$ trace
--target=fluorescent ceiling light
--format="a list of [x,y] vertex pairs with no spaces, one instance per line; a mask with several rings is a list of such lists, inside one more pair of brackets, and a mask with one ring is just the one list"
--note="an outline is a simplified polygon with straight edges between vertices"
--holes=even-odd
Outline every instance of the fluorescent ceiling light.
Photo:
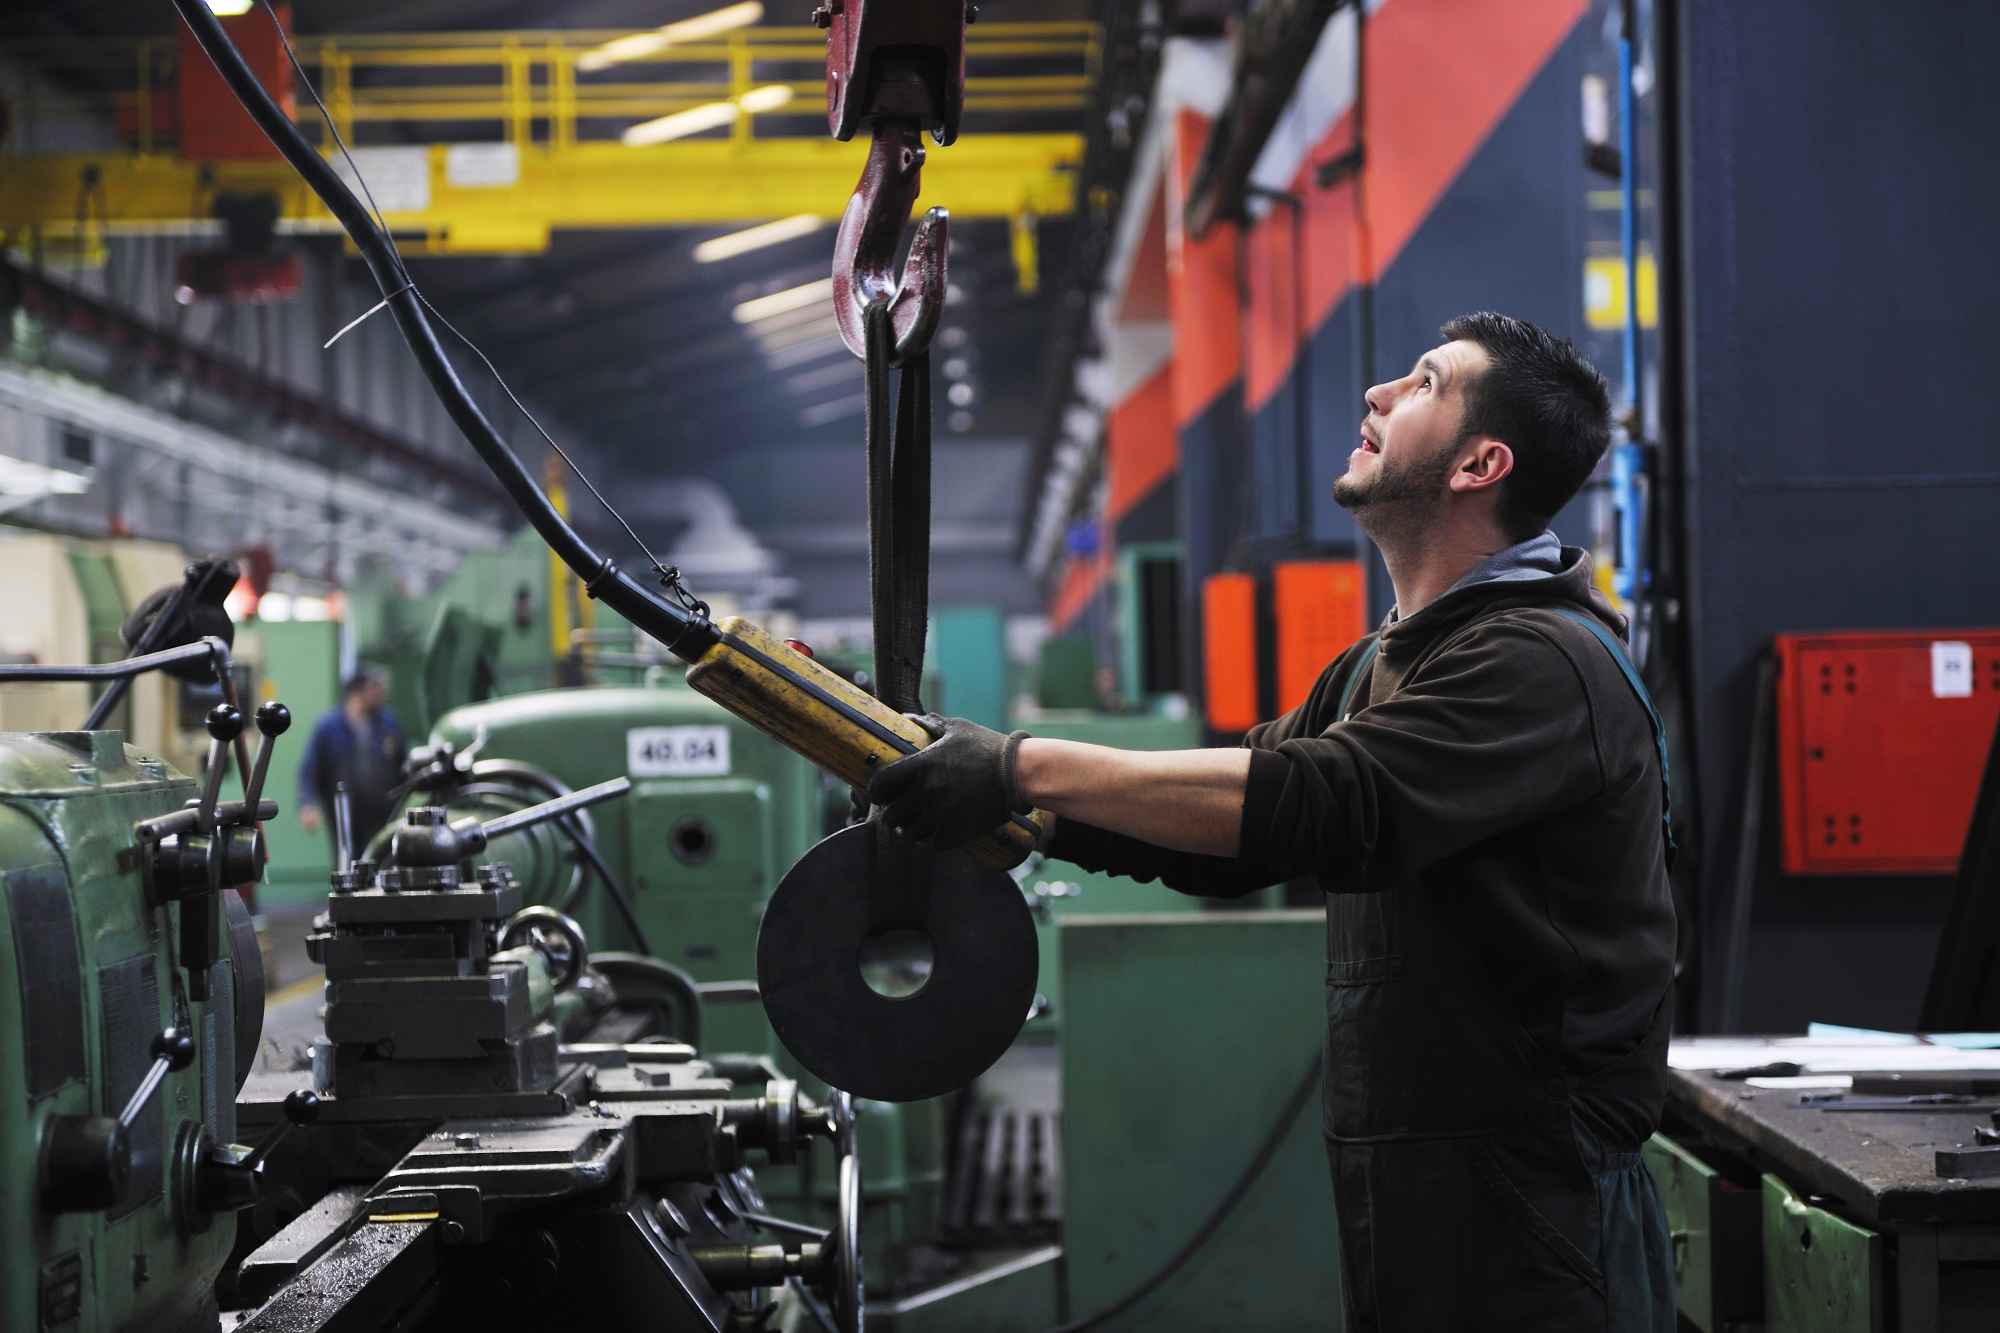
[[625,146],[641,146],[663,142],[726,126],[734,122],[740,114],[773,110],[791,100],[792,91],[787,85],[768,85],[747,91],[737,100],[708,103],[630,126],[620,136]]
[[810,326],[830,326],[835,315],[830,303],[823,305],[815,304],[777,315],[772,315],[758,320],[754,329],[750,330],[755,337],[763,338],[781,331]]
[[777,110],[790,102],[794,95],[791,86],[786,84],[770,84],[747,90],[736,102],[747,113],[756,114]]
[[825,221],[815,214],[800,214],[704,240],[693,249],[693,258],[700,263],[711,263],[729,259],[762,248],[808,235],[822,227]]
[[835,333],[823,339],[795,345],[767,355],[767,365],[771,370],[786,369],[814,362],[834,353],[847,351],[844,341]]
[[738,324],[750,324],[777,315],[800,309],[817,302],[831,301],[833,293],[833,280],[829,277],[742,302],[733,308],[732,317]]
[[[577,61],[577,69],[589,73],[620,62],[641,59],[677,44],[701,40],[756,23],[763,17],[764,6],[753,2],[733,4],[700,16],[662,26],[652,31],[619,38],[585,52]],[[243,0],[244,9],[249,7],[249,0]]]
[[863,393],[808,407],[800,413],[800,423],[802,427],[809,428],[827,424],[863,412],[868,398]]
[[793,346],[839,335],[838,324],[829,312],[821,318],[802,324],[789,326],[775,331],[768,331],[763,325],[753,329],[752,334],[760,348],[768,355]]
[[0,455],[0,495],[38,498],[50,495],[81,494],[89,489],[89,479],[82,474],[7,455]]
[[726,126],[736,119],[739,110],[733,102],[717,102],[706,104],[634,125],[622,132],[621,139],[626,146],[641,146],[663,142]]
[[207,6],[216,16],[227,17],[241,16],[251,11],[254,5],[254,0],[206,0]]
[[795,392],[808,392],[844,382],[851,382],[858,368],[850,365],[836,364],[822,367],[803,375],[793,377],[785,381],[786,387]]

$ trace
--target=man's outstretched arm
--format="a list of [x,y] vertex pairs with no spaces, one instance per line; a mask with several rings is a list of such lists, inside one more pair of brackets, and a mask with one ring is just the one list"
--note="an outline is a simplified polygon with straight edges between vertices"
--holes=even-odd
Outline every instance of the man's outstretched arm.
[[1024,738],[1014,759],[1015,782],[1022,803],[1171,850],[1225,857],[1237,856],[1251,752],[1241,748],[1164,751],[1131,751],[1067,740]]

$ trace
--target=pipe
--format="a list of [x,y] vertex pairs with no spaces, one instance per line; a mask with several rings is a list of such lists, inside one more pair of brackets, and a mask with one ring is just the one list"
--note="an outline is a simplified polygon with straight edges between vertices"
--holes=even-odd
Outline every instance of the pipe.
[[[1639,360],[1640,343],[1636,184],[1637,161],[1636,98],[1633,89],[1634,2],[1624,0],[1618,50],[1620,138],[1620,241],[1625,297],[1621,360],[1626,392],[1627,438],[1611,451],[1611,484],[1617,515],[1617,556],[1614,574],[1614,591],[1637,608],[1649,589],[1650,573],[1645,553],[1646,514],[1643,397]],[[1649,654],[1638,625],[1645,617],[1634,614],[1634,658],[1642,668]]]
[[122,679],[183,662],[207,658],[220,679],[226,677],[229,660],[228,648],[219,639],[207,637],[190,644],[101,664],[50,666],[38,664],[0,664],[0,683],[66,682]]
[[707,619],[680,608],[638,583],[593,549],[555,508],[519,459],[482,413],[456,372],[431,325],[423,301],[389,241],[360,201],[263,87],[204,0],[173,0],[174,7],[246,111],[349,235],[384,295],[387,308],[446,412],[542,539],[584,583],[587,591],[686,660],[694,661],[720,638]]

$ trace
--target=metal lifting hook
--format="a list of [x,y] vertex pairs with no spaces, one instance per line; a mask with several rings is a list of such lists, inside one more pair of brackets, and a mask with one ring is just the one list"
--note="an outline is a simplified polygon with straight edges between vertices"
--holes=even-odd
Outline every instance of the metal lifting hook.
[[828,31],[827,84],[829,123],[833,136],[846,141],[865,124],[872,128],[871,146],[861,179],[845,210],[836,237],[832,275],[836,320],[847,347],[866,360],[865,316],[872,305],[887,304],[894,338],[894,364],[926,351],[945,301],[948,213],[932,207],[918,226],[900,276],[892,272],[902,228],[916,202],[925,155],[922,136],[927,129],[941,146],[955,140],[963,110],[965,31],[974,7],[931,0],[824,0],[813,18]]
[[902,228],[918,196],[925,151],[915,122],[877,122],[861,180],[847,204],[836,235],[832,275],[835,316],[843,340],[854,355],[866,359],[865,316],[871,304],[887,303],[894,337],[894,365],[927,350],[941,315],[947,285],[948,211],[932,206],[918,225],[899,277],[893,268]]

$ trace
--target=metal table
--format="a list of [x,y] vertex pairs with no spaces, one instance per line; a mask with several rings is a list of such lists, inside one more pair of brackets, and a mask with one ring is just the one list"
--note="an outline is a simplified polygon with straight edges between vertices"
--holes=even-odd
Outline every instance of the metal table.
[[[1936,1151],[1976,1145],[1974,1132],[2000,1103],[2000,1073],[1981,1075],[1974,1104],[1905,1110],[1828,1110],[1795,1088],[1758,1088],[1705,1071],[1672,1070],[1669,1079],[1666,1136],[1692,1157],[1717,1163],[1742,1192],[1761,1174],[1762,1284],[1764,1327],[1771,1333],[1792,1329],[1923,1330],[1990,1327],[2000,1306],[2000,1178],[1954,1179],[1937,1176]],[[1911,1091],[1927,1091],[1926,1076],[1910,1076]],[[1782,1048],[1773,1048],[1772,1059],[1789,1058]],[[1677,1244],[1686,1224],[1676,1217]]]

